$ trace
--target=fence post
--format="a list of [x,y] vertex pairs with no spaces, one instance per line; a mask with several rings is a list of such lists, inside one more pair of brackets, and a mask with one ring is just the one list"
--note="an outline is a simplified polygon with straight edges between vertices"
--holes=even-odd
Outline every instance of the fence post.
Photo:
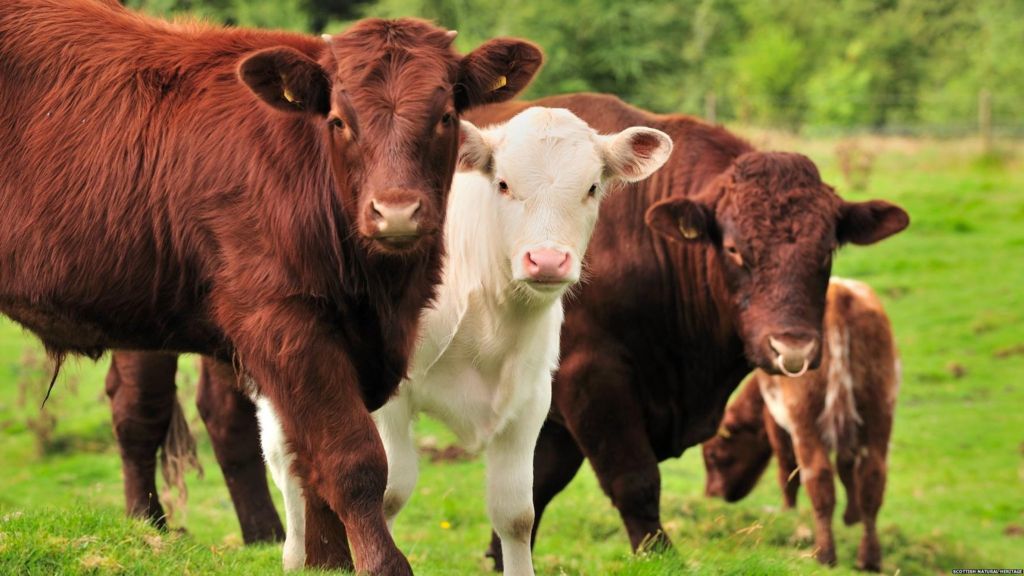
[[709,90],[705,95],[705,119],[708,123],[715,124],[716,122],[716,96],[714,90]]
[[984,154],[990,154],[993,150],[992,118],[991,93],[987,88],[980,89],[978,104],[978,118],[979,130]]

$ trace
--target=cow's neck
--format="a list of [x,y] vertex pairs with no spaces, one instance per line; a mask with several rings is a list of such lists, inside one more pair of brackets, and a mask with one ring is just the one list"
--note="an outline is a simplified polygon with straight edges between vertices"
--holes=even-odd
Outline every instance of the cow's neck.
[[385,260],[360,259],[366,285],[354,290],[347,290],[337,307],[337,317],[333,323],[342,330],[342,336],[359,373],[365,399],[371,411],[387,400],[407,373],[414,346],[421,311],[434,296],[440,275],[441,246],[435,246],[432,250],[416,259],[401,259],[393,258]]

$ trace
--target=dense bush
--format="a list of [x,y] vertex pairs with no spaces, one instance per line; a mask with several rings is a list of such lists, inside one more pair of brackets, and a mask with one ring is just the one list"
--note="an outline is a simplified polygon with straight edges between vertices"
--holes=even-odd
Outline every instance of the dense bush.
[[795,128],[830,129],[864,128],[896,131],[928,129],[960,134],[977,128],[980,92],[989,91],[995,129],[1024,133],[1024,8],[1020,0],[642,0],[520,0],[498,3],[488,0],[127,0],[129,5],[156,13],[188,12],[231,23],[317,31],[343,29],[346,22],[361,15],[427,17],[460,32],[459,45],[466,49],[498,33],[531,37],[545,48],[549,62],[529,93],[533,96],[587,90],[616,93],[634,103],[655,110],[704,114],[713,108],[716,119]]

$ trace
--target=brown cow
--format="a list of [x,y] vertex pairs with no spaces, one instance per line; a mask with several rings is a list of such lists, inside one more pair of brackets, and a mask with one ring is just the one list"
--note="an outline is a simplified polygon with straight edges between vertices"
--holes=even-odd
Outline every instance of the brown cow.
[[805,484],[814,509],[816,528],[816,559],[831,566],[837,562],[831,524],[835,501],[833,474],[828,452],[836,452],[836,466],[848,497],[843,519],[847,525],[864,521],[864,534],[859,547],[857,565],[862,570],[880,571],[881,553],[875,522],[882,503],[887,474],[887,456],[899,379],[898,359],[889,321],[876,294],[864,283],[833,278],[829,288],[824,324],[825,346],[821,368],[793,378],[756,371],[735,401],[729,405],[718,436],[703,444],[704,460],[708,471],[706,493],[733,502],[745,497],[755,485],[774,451],[779,461],[778,476],[786,508],[794,508],[799,484]]
[[[729,396],[754,366],[776,373],[795,373],[817,366],[826,290],[834,252],[844,243],[872,244],[904,229],[910,220],[903,209],[883,201],[846,202],[821,180],[816,166],[800,154],[760,152],[728,131],[685,116],[648,114],[607,95],[578,94],[484,107],[468,116],[477,125],[502,120],[531,105],[567,108],[604,133],[640,124],[666,131],[676,143],[673,155],[661,171],[605,204],[587,255],[590,281],[567,303],[559,370],[554,381],[552,413],[536,445],[534,494],[537,523],[549,501],[571,481],[585,457],[589,459],[603,488],[620,512],[634,550],[643,544],[658,548],[670,545],[659,520],[660,461],[681,455],[685,449],[714,436]],[[489,554],[498,556],[500,547],[494,536]]]
[[385,454],[368,412],[387,400],[405,372],[419,314],[438,282],[444,207],[456,160],[459,113],[473,105],[507,99],[524,87],[541,63],[539,49],[520,40],[494,40],[462,58],[451,47],[454,35],[419,20],[365,20],[332,40],[292,34],[162,22],[93,0],[6,0],[0,4],[0,244],[0,311],[37,334],[55,357],[78,352],[95,358],[110,348],[200,353],[237,363],[276,407],[296,455],[296,473],[307,485],[310,565],[353,566],[347,542],[351,543],[360,572],[409,574],[410,568],[388,533],[381,508],[386,476]]

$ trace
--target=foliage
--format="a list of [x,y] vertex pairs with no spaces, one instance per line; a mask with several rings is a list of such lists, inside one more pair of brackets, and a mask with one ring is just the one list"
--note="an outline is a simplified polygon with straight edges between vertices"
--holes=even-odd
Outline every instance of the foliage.
[[650,110],[705,114],[713,98],[715,120],[818,130],[862,128],[895,131],[925,128],[955,135],[976,130],[980,92],[991,91],[993,124],[1004,133],[1024,134],[1024,58],[1015,57],[1024,49],[1024,3],[1014,0],[749,0],[575,0],[555,3],[542,0],[518,0],[498,5],[491,0],[126,0],[129,6],[162,15],[183,13],[239,25],[337,32],[358,16],[420,16],[461,32],[458,44],[464,51],[496,35],[508,34],[531,38],[545,49],[548,63],[529,94],[535,96],[576,91],[609,92]]

